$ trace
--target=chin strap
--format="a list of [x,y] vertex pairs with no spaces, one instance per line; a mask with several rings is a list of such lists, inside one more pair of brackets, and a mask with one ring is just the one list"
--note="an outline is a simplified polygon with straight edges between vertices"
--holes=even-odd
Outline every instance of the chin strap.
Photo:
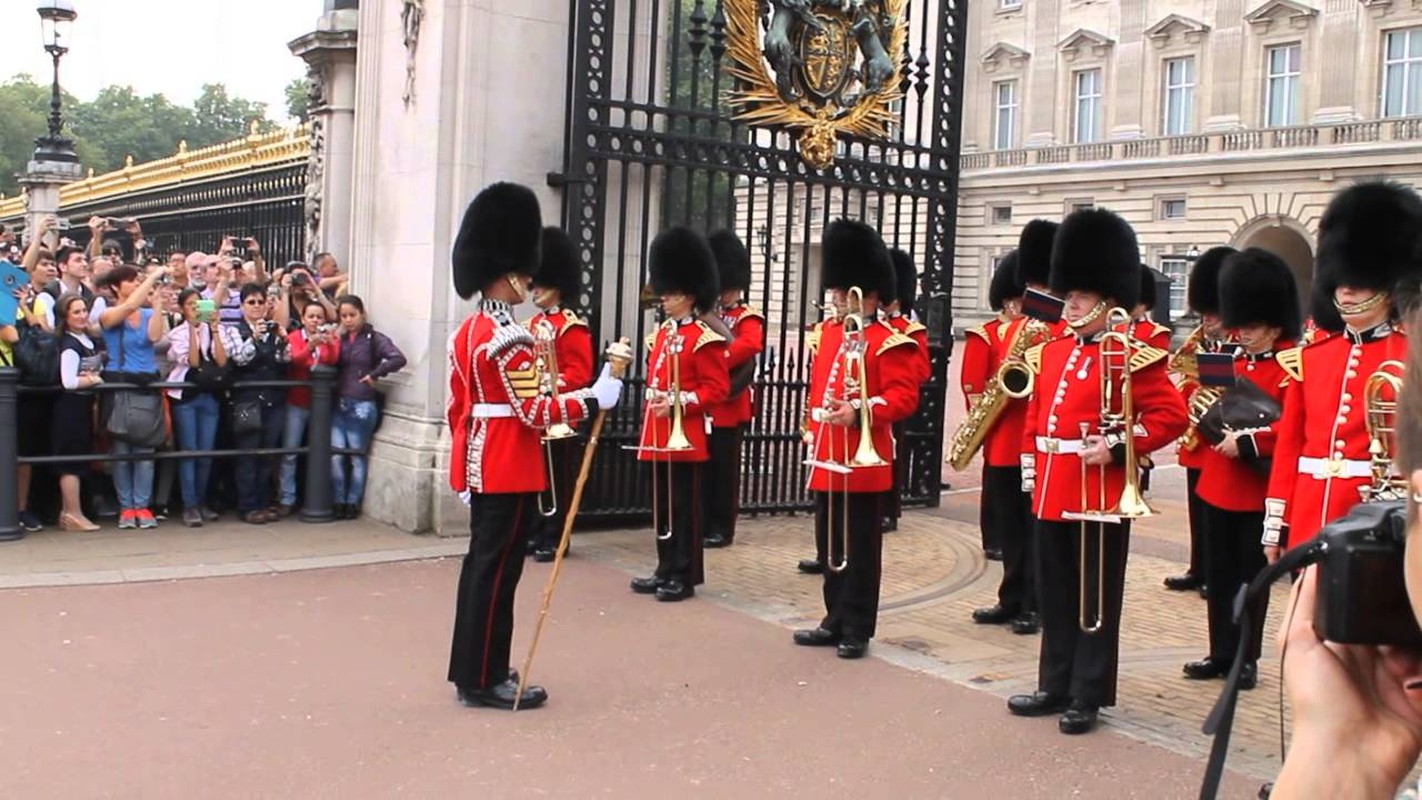
[[1246,586],[1241,587],[1233,602],[1233,621],[1240,625],[1239,644],[1220,696],[1202,727],[1202,731],[1214,738],[1199,796],[1200,800],[1216,800],[1223,773],[1239,692],[1239,683],[1255,628],[1265,625],[1263,617],[1256,619],[1252,612],[1255,600],[1270,590],[1273,584],[1285,576],[1316,562],[1321,558],[1323,550],[1320,540],[1315,541],[1287,552],[1275,563],[1265,568]]

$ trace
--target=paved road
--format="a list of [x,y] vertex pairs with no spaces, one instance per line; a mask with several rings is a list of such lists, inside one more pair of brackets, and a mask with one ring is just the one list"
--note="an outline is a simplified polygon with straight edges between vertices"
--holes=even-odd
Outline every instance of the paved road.
[[[1057,734],[1054,720],[1017,721],[1004,714],[1000,698],[872,658],[854,664],[788,644],[788,631],[706,600],[667,606],[627,592],[624,573],[583,559],[569,564],[535,673],[553,693],[548,708],[521,714],[460,708],[443,680],[457,560],[447,559],[270,575],[100,586],[15,589],[0,592],[0,641],[5,642],[5,701],[0,704],[0,796],[5,797],[621,797],[822,797],[831,792],[868,797],[938,798],[1193,798],[1201,768],[1197,761],[1107,730],[1075,739]],[[532,568],[521,595],[519,658],[546,568]],[[1257,782],[1233,777],[1229,797],[1251,797]]]

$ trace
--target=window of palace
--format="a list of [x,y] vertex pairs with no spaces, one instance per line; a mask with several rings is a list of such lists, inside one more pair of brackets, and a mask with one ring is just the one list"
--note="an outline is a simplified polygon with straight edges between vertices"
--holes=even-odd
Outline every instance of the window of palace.
[[1382,87],[1381,96],[1381,114],[1385,117],[1409,116],[1422,114],[1422,26],[1389,31],[1384,34]]
[[1192,55],[1165,60],[1163,65],[1162,120],[1162,134],[1168,136],[1184,135],[1193,132],[1196,82],[1196,58]]
[[1301,42],[1292,42],[1268,47],[1265,52],[1265,85],[1263,118],[1265,127],[1283,127],[1299,124],[1301,61]]
[[1073,72],[1073,92],[1074,100],[1072,124],[1072,143],[1089,143],[1099,141],[1102,136],[1103,125],[1102,98],[1103,71],[1100,67]]

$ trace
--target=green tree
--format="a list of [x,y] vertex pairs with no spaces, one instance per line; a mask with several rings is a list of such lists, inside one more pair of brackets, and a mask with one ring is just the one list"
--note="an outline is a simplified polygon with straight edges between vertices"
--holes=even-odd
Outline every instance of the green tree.
[[303,77],[293,79],[285,88],[286,103],[288,116],[295,119],[304,124],[309,120],[310,93],[307,80]]
[[[18,74],[0,85],[0,192],[12,197],[20,191],[19,178],[25,171],[35,149],[35,139],[47,133],[50,108],[51,90],[49,86],[36,83],[28,74]],[[73,139],[82,163],[93,164],[100,158],[100,153],[90,142],[75,133],[69,124],[73,109],[79,104],[75,98],[66,94],[62,97],[66,124],[63,133]]]
[[258,132],[265,133],[275,130],[277,126],[267,118],[266,104],[228,96],[225,84],[204,84],[193,106],[194,119],[186,137],[190,148],[203,147],[238,138],[248,133],[250,124],[255,120],[258,124]]

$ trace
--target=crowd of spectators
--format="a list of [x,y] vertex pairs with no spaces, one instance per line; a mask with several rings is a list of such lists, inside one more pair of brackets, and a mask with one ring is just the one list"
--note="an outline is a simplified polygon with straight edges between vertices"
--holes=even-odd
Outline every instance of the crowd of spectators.
[[[58,221],[51,216],[23,250],[0,230],[0,259],[15,262],[29,275],[29,283],[14,292],[18,305],[13,324],[0,319],[0,366],[20,367],[24,386],[17,408],[20,457],[79,457],[110,452],[125,459],[99,462],[76,460],[44,467],[19,466],[20,525],[31,532],[53,523],[65,530],[98,531],[96,520],[114,518],[119,528],[151,529],[171,516],[196,529],[230,511],[247,524],[264,524],[290,516],[299,506],[302,474],[298,455],[266,456],[258,451],[302,446],[311,416],[310,389],[243,386],[245,381],[306,380],[317,363],[337,369],[332,446],[366,452],[382,412],[376,382],[407,364],[398,346],[368,323],[362,298],[346,293],[346,278],[330,253],[270,271],[256,238],[223,237],[215,253],[174,251],[160,259],[150,256],[138,221],[92,218],[87,247],[59,238]],[[365,484],[366,456],[333,456],[333,497],[339,519],[359,517]],[[58,368],[46,376],[15,357],[23,339],[54,349]],[[162,430],[152,438],[123,430],[128,421],[144,419],[144,402],[161,408]],[[181,388],[102,391],[103,384],[149,385],[159,381],[187,384]],[[142,458],[159,450],[194,452],[195,458]],[[121,228],[128,246],[105,236]],[[223,449],[238,452],[234,458],[211,457]]]

